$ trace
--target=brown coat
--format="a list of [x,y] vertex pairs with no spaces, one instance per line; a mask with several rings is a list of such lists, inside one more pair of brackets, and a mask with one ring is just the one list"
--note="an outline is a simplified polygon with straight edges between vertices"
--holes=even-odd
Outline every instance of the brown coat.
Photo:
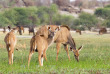
[[[61,30],[57,32],[55,36],[54,41],[56,44],[57,51],[57,55],[56,60],[58,60],[59,49],[60,49],[61,44],[63,44],[68,56],[68,57],[70,61],[70,57],[68,52],[68,48],[67,44],[68,44],[75,50],[76,50],[76,46],[74,40],[71,35],[70,32],[70,30],[68,26],[61,26],[60,29]],[[44,35],[45,38],[48,38],[48,30],[46,30],[46,26],[48,26],[47,25],[43,26],[38,30],[36,34],[39,35]],[[59,26],[55,25],[51,25],[49,26],[53,29]]]
[[48,26],[44,29],[46,30],[47,28],[48,34],[48,38],[44,37],[44,35],[37,34],[34,36],[32,38],[30,42],[30,49],[28,61],[28,68],[29,66],[29,62],[30,64],[31,57],[34,52],[34,51],[38,52],[38,57],[40,66],[43,66],[43,58],[44,56],[45,60],[47,60],[46,55],[46,51],[49,45],[54,41],[54,37],[56,33],[59,29],[59,27],[57,27],[54,29],[53,29],[49,26]]
[[4,40],[6,44],[6,47],[8,52],[9,64],[11,64],[11,59],[12,61],[12,65],[13,63],[13,58],[14,48],[16,44],[17,40],[17,39],[14,33],[14,30],[12,30],[5,36]]

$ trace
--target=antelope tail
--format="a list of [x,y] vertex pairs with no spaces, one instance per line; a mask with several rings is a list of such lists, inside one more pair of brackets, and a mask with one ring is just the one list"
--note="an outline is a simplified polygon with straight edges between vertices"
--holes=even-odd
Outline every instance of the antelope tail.
[[36,41],[34,40],[31,45],[32,45],[31,51],[36,51],[37,53],[37,50]]
[[9,51],[11,50],[10,46],[11,42],[9,37],[7,40],[7,47]]

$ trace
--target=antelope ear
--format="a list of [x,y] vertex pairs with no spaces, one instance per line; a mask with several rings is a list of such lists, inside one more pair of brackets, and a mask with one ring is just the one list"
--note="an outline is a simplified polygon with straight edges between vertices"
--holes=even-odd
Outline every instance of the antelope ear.
[[59,26],[54,30],[59,31],[60,30],[60,26]]
[[51,27],[49,26],[46,27],[48,28],[46,29],[51,30]]
[[84,46],[80,46],[78,49],[79,52],[83,47]]

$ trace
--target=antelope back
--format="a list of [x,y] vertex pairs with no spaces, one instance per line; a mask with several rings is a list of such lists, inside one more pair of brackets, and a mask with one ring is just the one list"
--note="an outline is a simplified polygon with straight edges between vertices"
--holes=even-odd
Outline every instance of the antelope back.
[[14,48],[16,44],[17,40],[15,35],[14,34],[14,30],[12,30],[8,33],[7,34],[4,39],[5,42],[8,49],[9,50],[10,50],[9,47],[13,47]]

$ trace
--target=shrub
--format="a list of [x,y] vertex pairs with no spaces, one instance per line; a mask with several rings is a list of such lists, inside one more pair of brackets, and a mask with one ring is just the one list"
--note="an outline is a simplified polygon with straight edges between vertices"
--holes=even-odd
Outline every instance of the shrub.
[[11,21],[9,21],[5,16],[4,17],[2,13],[0,13],[0,27],[5,27],[9,25],[10,24],[12,24]]
[[30,11],[28,11],[29,9],[27,11],[27,8],[14,8],[15,11],[18,12],[18,17],[16,25],[29,25],[31,21],[29,18],[30,16]]
[[76,30],[77,29],[81,30],[85,30],[85,26],[81,25],[81,23],[79,19],[78,17],[78,19],[74,19],[74,21],[73,25],[69,26],[72,27],[70,28]]
[[95,15],[94,15],[87,13],[82,13],[78,16],[80,17],[74,21],[74,23],[76,26],[80,25],[86,27],[90,30],[91,28],[92,27],[96,25],[98,21],[98,20]]
[[110,20],[104,20],[102,24],[102,26],[109,27],[110,27]]
[[57,14],[58,15],[54,16],[53,20],[53,24],[62,25],[66,25],[71,26],[73,23],[74,17],[72,16],[67,15],[63,15]]
[[99,8],[95,10],[95,15],[104,19],[110,19],[110,8]]
[[18,15],[18,11],[17,13],[14,9],[11,9],[4,11],[3,17],[4,15],[10,22],[11,20],[12,25],[16,24],[17,23]]
[[108,5],[103,8],[110,8],[110,5]]
[[57,6],[53,4],[49,7],[46,7],[42,6],[38,8],[37,14],[40,19],[41,24],[52,24],[53,22],[52,21],[53,17],[57,14],[58,10]]
[[104,22],[100,25],[103,26],[110,27],[110,21],[109,23],[110,17],[110,5],[106,6],[104,7],[106,8],[100,8],[96,9],[95,14],[97,16],[103,19],[103,21],[101,22]]
[[40,24],[40,22],[37,15],[34,13],[37,13],[37,8],[35,7],[29,7],[27,8],[15,8],[4,11],[4,16],[12,22],[12,24],[16,25],[16,26],[20,25],[24,25],[28,26],[31,25]]
[[39,20],[40,18],[40,23],[43,24],[44,24],[48,23],[49,19],[48,13],[46,11],[49,9],[46,7],[41,6],[43,7],[39,7],[37,12],[36,15],[38,15]]

